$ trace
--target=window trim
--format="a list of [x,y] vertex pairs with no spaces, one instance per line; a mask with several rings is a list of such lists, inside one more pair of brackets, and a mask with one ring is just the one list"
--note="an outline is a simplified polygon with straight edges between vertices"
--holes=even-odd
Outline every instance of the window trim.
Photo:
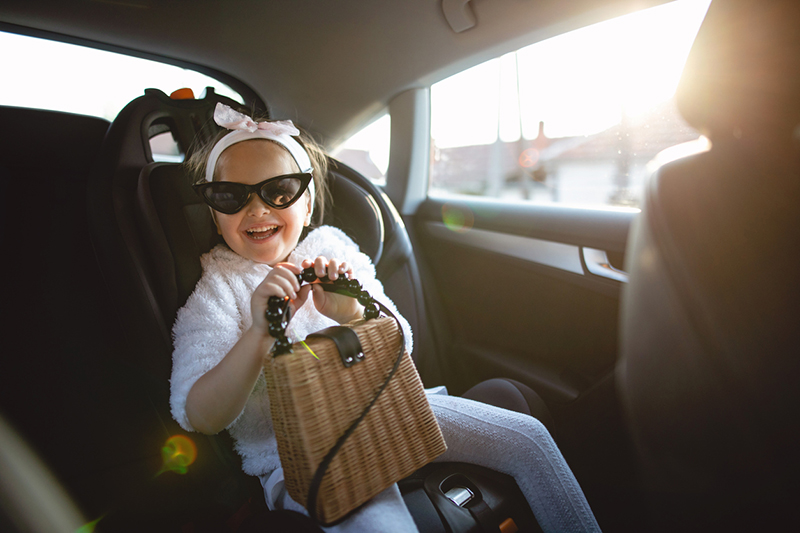
[[397,95],[389,104],[389,113],[391,117],[390,155],[386,178],[385,191],[402,215],[413,215],[419,206],[427,197],[430,161],[430,87],[409,89]]

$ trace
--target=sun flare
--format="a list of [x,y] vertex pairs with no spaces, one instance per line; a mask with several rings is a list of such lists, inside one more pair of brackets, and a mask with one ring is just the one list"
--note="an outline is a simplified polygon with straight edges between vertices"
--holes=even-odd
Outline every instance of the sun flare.
[[[432,135],[439,148],[493,143],[499,136],[502,141],[509,142],[519,139],[521,129],[526,139],[536,138],[541,120],[547,137],[587,135],[601,131],[620,122],[623,113],[632,116],[643,112],[673,96],[692,43],[711,0],[680,0],[634,13],[577,30],[537,43],[481,64],[435,84],[432,88]],[[480,113],[465,111],[480,108]]]

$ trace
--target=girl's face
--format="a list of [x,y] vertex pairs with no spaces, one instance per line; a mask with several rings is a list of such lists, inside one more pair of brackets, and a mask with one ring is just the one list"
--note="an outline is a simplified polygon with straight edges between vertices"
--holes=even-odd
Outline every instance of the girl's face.
[[[310,222],[310,208],[308,190],[303,197],[287,208],[280,210],[269,207],[256,194],[252,195],[248,204],[237,213],[230,215],[214,212],[219,231],[229,247],[243,257],[272,266],[286,259],[296,246],[304,226],[308,226]],[[264,140],[248,140],[232,145],[221,154],[217,164],[218,181],[229,181],[253,185],[273,177],[298,172],[298,167],[289,153],[278,144]]]

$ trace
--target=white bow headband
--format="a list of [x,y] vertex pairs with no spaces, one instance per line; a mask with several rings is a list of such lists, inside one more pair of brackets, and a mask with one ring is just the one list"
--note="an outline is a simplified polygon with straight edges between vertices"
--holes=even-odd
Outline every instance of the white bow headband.
[[[218,141],[211,151],[207,161],[205,178],[207,182],[212,182],[218,158],[224,150],[236,143],[253,139],[265,139],[273,141],[287,149],[297,164],[301,172],[312,173],[313,168],[309,157],[305,149],[292,137],[300,134],[299,130],[295,127],[291,121],[261,122],[254,122],[251,117],[238,112],[227,105],[217,102],[214,114],[214,121],[220,126],[233,131]],[[313,178],[309,183],[308,188],[310,199],[310,212],[313,212],[315,197],[315,187]]]

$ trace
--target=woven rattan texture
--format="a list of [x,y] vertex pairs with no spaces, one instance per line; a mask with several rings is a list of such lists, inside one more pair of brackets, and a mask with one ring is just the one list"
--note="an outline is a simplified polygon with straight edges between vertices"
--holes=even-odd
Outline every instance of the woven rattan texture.
[[[265,365],[272,417],[287,490],[294,500],[306,506],[309,487],[317,467],[336,441],[359,416],[373,398],[393,367],[400,347],[400,336],[396,321],[389,317],[350,324],[358,334],[366,359],[350,368],[345,368],[333,342],[329,339],[312,337],[306,341],[319,361],[300,343],[294,344],[294,353],[271,358]],[[428,403],[414,363],[406,351],[396,374],[376,403],[331,463],[320,487],[317,508],[318,517],[322,523],[334,522],[399,480],[409,475],[444,452],[446,448],[441,432]]]

